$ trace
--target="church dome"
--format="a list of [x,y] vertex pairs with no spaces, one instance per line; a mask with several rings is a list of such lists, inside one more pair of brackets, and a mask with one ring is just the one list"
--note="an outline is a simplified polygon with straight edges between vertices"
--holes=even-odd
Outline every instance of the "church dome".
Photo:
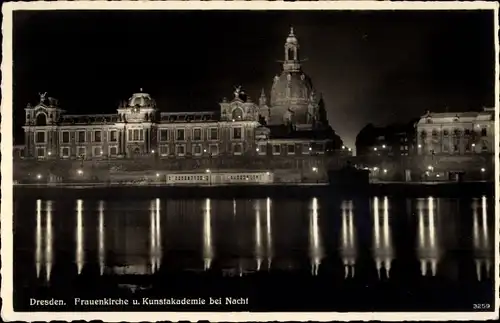
[[276,76],[273,83],[271,91],[271,106],[287,105],[291,103],[296,104],[303,104],[307,103],[313,91],[312,83],[310,78],[307,75],[300,71],[284,71],[280,76]]
[[154,105],[154,101],[148,93],[142,93],[142,88],[140,93],[134,93],[128,102],[128,105],[132,107],[137,106],[143,107],[148,106]]

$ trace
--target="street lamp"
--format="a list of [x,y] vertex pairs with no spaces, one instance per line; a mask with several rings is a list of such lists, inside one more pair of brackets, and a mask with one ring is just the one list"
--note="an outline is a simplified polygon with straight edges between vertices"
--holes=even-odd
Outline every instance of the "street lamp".
[[78,175],[83,175],[83,170],[82,169],[78,169],[77,172]]
[[387,169],[384,169],[383,172],[386,173],[387,173]]
[[418,148],[422,148],[422,145],[420,144],[418,144]]
[[385,150],[386,146],[385,144],[381,146],[383,147],[381,148],[384,148]]
[[41,174],[37,174],[36,178],[39,179],[43,178],[42,177],[42,175]]
[[319,171],[318,170],[317,167],[312,167],[312,171],[315,172]]
[[206,173],[210,173],[210,169],[206,169]]
[[344,150],[346,148],[343,144],[342,149]]
[[486,171],[485,168],[481,168],[481,172],[485,173],[484,172]]
[[433,166],[431,165],[429,165],[428,168],[429,171],[433,171]]
[[373,150],[376,151],[377,151],[377,147],[374,147]]
[[50,150],[48,153],[48,156],[51,156],[52,154]]

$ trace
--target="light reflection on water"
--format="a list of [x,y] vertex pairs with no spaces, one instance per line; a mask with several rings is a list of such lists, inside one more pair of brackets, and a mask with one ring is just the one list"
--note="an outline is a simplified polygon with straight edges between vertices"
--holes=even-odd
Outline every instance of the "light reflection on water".
[[[487,201],[486,197],[482,197],[480,201],[478,199],[474,199],[472,203],[473,215],[473,243],[475,258],[475,263],[477,279],[481,281],[485,275],[488,279],[490,277],[491,263],[490,252],[491,254],[491,246],[487,214]],[[481,212],[481,220],[479,220],[479,212]]]
[[435,200],[432,196],[426,199],[417,199],[418,223],[418,228],[419,232],[418,237],[418,245],[417,249],[420,261],[421,273],[423,276],[430,275],[435,276],[437,273],[437,268],[441,251],[437,242],[436,221],[436,215],[435,213],[436,209]]
[[[213,200],[173,201],[156,198],[149,201],[149,217],[145,218],[148,207],[140,200],[132,210],[123,204],[128,202],[76,200],[76,218],[74,222],[74,262],[80,275],[87,265],[97,264],[101,275],[108,271],[127,273],[154,273],[172,264],[164,258],[176,250],[177,240],[198,241],[200,260],[204,271],[214,269],[214,260],[230,263],[240,274],[249,270],[274,269],[273,258],[288,255],[286,248],[299,245],[309,259],[311,275],[319,275],[325,262],[337,257],[341,259],[345,279],[353,279],[357,274],[357,268],[362,260],[360,252],[362,238],[360,228],[369,223],[370,228],[362,234],[371,235],[370,246],[373,268],[380,279],[390,277],[393,260],[398,259],[394,230],[397,222],[407,218],[416,225],[398,226],[398,230],[410,230],[402,235],[416,238],[415,248],[422,276],[435,276],[439,274],[446,250],[440,226],[446,225],[440,217],[447,212],[442,199],[431,197],[412,200],[411,214],[403,207],[398,214],[397,203],[385,196],[371,198],[367,203],[369,212],[364,210],[362,202],[350,200],[338,201],[322,201],[316,198],[301,202],[293,201],[287,202],[298,210],[292,214],[284,207],[285,201],[273,202],[270,198],[258,200]],[[54,223],[68,223],[63,201],[49,201],[35,200],[33,212],[36,218],[35,239],[32,251],[35,255],[34,270],[36,275],[49,281],[54,267],[66,261],[64,257],[58,258],[59,252],[67,251],[68,245],[54,243],[59,235],[63,237],[68,228]],[[492,262],[492,240],[488,221],[493,215],[489,213],[487,197],[471,199],[472,208],[460,211],[461,215],[452,220],[467,227],[472,236],[471,247],[474,257],[472,261],[478,281],[490,277]],[[218,251],[219,246],[241,253],[236,263],[224,259]],[[112,259],[118,255],[125,257],[125,269],[119,271]],[[290,228],[298,230],[303,227],[308,240],[301,240],[302,234],[292,235]],[[251,246],[253,260],[246,259],[244,249],[246,245]],[[273,239],[281,234],[289,235],[281,239],[285,244],[273,245]],[[187,231],[190,227],[200,227],[201,236],[192,235],[197,230]],[[339,242],[337,252],[333,247],[332,236]],[[401,253],[409,253],[411,247],[401,246]],[[221,239],[213,237],[222,236],[229,246],[221,246]],[[146,250],[141,243],[141,238],[148,241]],[[175,205],[171,208],[161,207],[170,203]],[[333,223],[337,223],[339,230],[335,232]],[[222,222],[229,223],[222,229]],[[231,220],[224,217],[227,212]],[[188,257],[196,257],[193,252]],[[297,259],[285,259],[292,262]]]

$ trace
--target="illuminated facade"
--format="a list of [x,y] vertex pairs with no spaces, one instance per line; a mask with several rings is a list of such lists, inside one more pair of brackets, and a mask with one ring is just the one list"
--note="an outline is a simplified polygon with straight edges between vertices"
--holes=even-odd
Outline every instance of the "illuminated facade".
[[419,155],[456,155],[479,154],[493,154],[495,149],[494,144],[494,108],[485,108],[480,112],[446,113],[434,113],[428,112],[426,115],[422,116],[417,124],[417,151]]
[[317,95],[308,76],[302,72],[298,41],[292,29],[285,43],[285,57],[282,74],[276,77],[272,86],[269,106],[263,90],[257,104],[252,102],[240,86],[235,89],[233,99],[220,102],[220,111],[197,112],[161,112],[151,95],[142,91],[134,94],[126,101],[122,102],[114,114],[82,115],[67,114],[60,106],[57,100],[42,93],[38,104],[25,107],[25,137],[24,158],[46,159],[118,159],[144,157],[173,158],[195,158],[225,156],[290,156],[320,154],[339,149],[343,143],[328,124],[321,97]]

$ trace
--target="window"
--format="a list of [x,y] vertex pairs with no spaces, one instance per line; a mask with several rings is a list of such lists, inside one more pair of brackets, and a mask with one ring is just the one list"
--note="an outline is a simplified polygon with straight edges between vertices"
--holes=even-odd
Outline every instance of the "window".
[[143,141],[143,130],[141,129],[129,129],[128,132],[128,140],[131,141]]
[[185,139],[185,133],[184,129],[177,129],[176,136],[176,140],[179,141],[184,141]]
[[112,156],[116,156],[118,154],[118,150],[116,146],[112,146],[111,148],[110,146],[109,155]]
[[160,155],[163,156],[167,156],[168,154],[168,146],[160,146]]
[[464,134],[467,136],[471,135],[470,134],[470,129],[465,129]]
[[202,151],[201,149],[201,145],[194,145],[193,148],[193,154],[196,155],[201,155]]
[[281,146],[277,144],[275,145],[273,145],[273,155],[279,155],[281,152]]
[[36,142],[39,143],[45,143],[46,139],[45,136],[45,132],[41,131],[40,131],[36,133]]
[[233,151],[235,155],[241,155],[242,153],[242,145],[240,144],[235,144],[233,147]]
[[445,129],[443,132],[444,137],[445,136],[448,136],[449,132],[449,131]]
[[487,151],[488,149],[488,145],[486,141],[484,140],[482,141],[481,150],[483,151]]
[[258,147],[258,151],[260,155],[266,155],[267,153],[267,145],[265,144],[259,144]]
[[218,140],[218,129],[216,128],[210,128],[209,139],[212,140]]
[[97,146],[93,148],[93,156],[95,157],[102,156],[102,148],[98,146]]
[[295,145],[291,144],[290,144],[286,146],[288,147],[287,148],[288,154],[295,154]]
[[487,129],[486,128],[482,128],[481,131],[481,136],[485,137],[486,135],[487,137]]
[[94,132],[94,142],[101,142],[102,138],[101,139],[102,135],[102,132],[99,130],[95,131]]
[[459,146],[456,144],[454,144],[453,149],[454,147],[454,152],[459,152]]
[[78,157],[84,158],[86,154],[86,148],[84,147],[78,147],[77,153]]
[[63,147],[61,150],[61,156],[66,158],[69,157],[70,153],[70,149],[67,147]]
[[160,141],[164,142],[168,141],[168,130],[166,129],[161,129],[160,132]]
[[86,140],[85,135],[85,131],[78,131],[78,142],[82,143],[86,141],[85,138]]
[[302,147],[302,154],[309,154],[310,150],[310,148],[309,144],[303,144]]
[[240,108],[235,108],[232,113],[232,119],[237,120],[241,120],[243,116],[243,110]]
[[62,142],[65,143],[69,143],[70,141],[70,133],[67,131],[63,131],[62,134]]
[[238,139],[242,139],[242,129],[239,127],[235,128],[233,128],[233,139],[240,140]]
[[176,150],[178,156],[184,156],[185,154],[185,149],[184,145],[177,145]]
[[111,131],[110,134],[110,142],[117,142],[118,140],[118,136],[117,131]]
[[432,137],[437,137],[438,135],[438,131],[436,130],[432,130]]
[[40,158],[44,158],[45,156],[45,148],[41,147],[39,147],[39,149],[38,147],[36,151],[37,153],[37,157]]
[[202,140],[201,139],[201,129],[197,128],[193,129],[193,140],[198,141]]
[[218,146],[214,144],[210,144],[212,145],[209,145],[209,151],[210,155],[212,155],[213,156],[218,154]]

